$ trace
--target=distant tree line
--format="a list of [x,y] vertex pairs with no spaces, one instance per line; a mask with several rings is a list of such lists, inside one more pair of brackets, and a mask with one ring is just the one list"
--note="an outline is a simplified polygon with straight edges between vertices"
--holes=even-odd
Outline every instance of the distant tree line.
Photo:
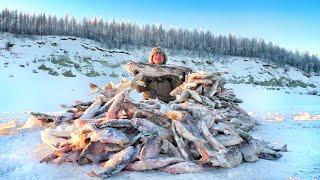
[[196,52],[200,55],[209,55],[207,54],[253,57],[261,58],[269,62],[273,62],[280,65],[291,65],[309,73],[315,72],[320,73],[320,63],[319,58],[315,55],[310,55],[308,52],[302,53],[298,51],[293,52],[280,47],[270,42],[266,43],[263,39],[239,37],[233,34],[223,35],[215,35],[208,31],[191,30],[176,28],[164,29],[162,25],[146,25],[140,26],[136,24],[128,22],[105,21],[100,18],[88,19],[84,17],[82,21],[78,21],[73,17],[67,16],[59,18],[55,16],[43,14],[31,14],[5,9],[0,12],[0,31],[24,35],[55,35],[74,36],[86,38],[98,41],[104,44],[109,48],[121,48],[125,46],[135,46],[137,47],[146,46],[150,47],[157,46],[174,50],[188,50]]

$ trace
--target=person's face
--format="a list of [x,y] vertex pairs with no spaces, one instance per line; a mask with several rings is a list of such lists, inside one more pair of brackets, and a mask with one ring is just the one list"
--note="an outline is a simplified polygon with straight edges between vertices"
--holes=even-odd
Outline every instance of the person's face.
[[164,56],[162,52],[157,52],[159,51],[155,52],[154,56],[153,54],[153,59],[152,59],[155,64],[162,64],[164,61]]

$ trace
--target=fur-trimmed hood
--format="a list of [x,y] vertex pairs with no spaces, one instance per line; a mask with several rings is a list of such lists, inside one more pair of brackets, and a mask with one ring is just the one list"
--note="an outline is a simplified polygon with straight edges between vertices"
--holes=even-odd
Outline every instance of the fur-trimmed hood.
[[162,52],[162,53],[164,56],[164,62],[161,64],[166,64],[166,63],[168,59],[166,54],[162,48],[160,47],[154,47],[151,52],[149,56],[149,64],[154,64],[153,60],[152,62],[153,57],[156,52]]

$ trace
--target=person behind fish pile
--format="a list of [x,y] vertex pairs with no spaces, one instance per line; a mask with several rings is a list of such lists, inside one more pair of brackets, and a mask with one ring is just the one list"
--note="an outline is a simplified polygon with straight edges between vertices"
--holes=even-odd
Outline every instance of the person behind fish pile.
[[[145,84],[145,86],[139,86],[136,88],[139,93],[143,92],[143,95],[144,99],[156,99],[156,98],[167,103],[171,101],[175,100],[175,97],[170,95],[170,92],[178,86],[182,84],[182,80],[178,77],[173,75],[166,75],[168,76],[155,77],[149,76],[145,76],[141,79]],[[158,65],[166,64],[167,60],[167,56],[162,48],[158,47],[154,47],[156,48],[153,48],[149,57],[149,64],[153,64]],[[133,73],[136,75],[138,72]]]

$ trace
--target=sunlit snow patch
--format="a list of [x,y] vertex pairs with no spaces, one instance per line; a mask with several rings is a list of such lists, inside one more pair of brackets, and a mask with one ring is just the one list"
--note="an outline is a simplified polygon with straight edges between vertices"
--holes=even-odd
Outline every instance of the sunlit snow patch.
[[303,112],[299,113],[295,113],[294,116],[294,120],[302,121],[309,120],[320,120],[320,114],[313,115],[307,112]]

